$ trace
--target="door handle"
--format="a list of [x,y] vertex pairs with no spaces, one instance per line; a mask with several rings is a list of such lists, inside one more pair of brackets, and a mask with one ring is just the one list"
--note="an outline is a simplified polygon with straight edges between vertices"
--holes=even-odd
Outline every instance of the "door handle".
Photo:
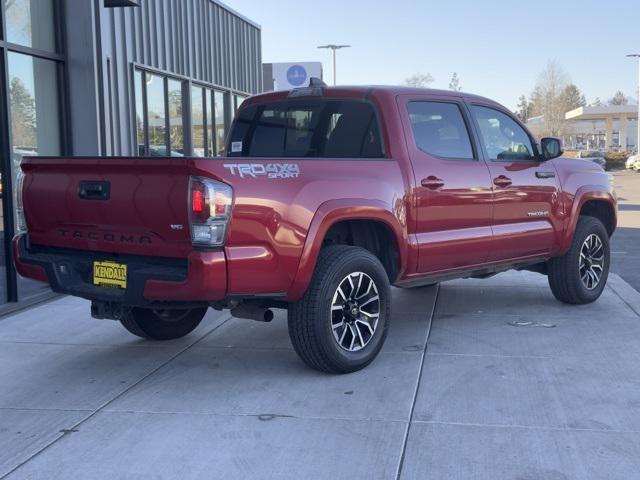
[[499,175],[498,177],[494,178],[493,182],[496,186],[503,187],[507,187],[511,185],[513,181],[509,178],[503,175]]
[[535,173],[536,177],[542,179],[549,178],[553,178],[556,176],[555,172],[547,171],[536,171]]
[[438,189],[444,186],[444,181],[435,176],[432,175],[422,179],[420,184],[424,187],[434,190]]

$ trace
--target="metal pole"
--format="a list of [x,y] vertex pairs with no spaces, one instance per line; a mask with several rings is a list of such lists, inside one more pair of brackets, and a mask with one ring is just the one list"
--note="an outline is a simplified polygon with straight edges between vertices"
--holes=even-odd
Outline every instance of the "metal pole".
[[336,86],[336,77],[337,79],[336,70],[336,50],[338,50],[334,48],[333,50],[332,48],[333,54],[333,85]]
[[637,130],[636,134],[637,134],[635,145],[636,149],[636,154],[640,154],[640,54],[635,53],[625,55],[629,58],[637,58],[638,62],[638,109]]
[[328,49],[332,50],[333,68],[333,83],[334,87],[337,83],[336,63],[336,50],[344,48],[348,48],[351,46],[349,45],[338,45],[331,44],[327,45],[319,46],[316,48]]
[[638,57],[638,111],[637,126],[636,149],[636,154],[640,154],[640,57]]

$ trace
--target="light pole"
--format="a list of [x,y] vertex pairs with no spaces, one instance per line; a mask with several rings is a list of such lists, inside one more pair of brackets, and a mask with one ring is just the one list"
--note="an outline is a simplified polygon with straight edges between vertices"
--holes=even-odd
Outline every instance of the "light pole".
[[640,154],[640,56],[639,52],[634,54],[630,54],[626,55],[628,57],[637,58],[639,59],[638,64],[639,71],[638,84],[638,111],[637,128],[636,151],[637,154]]
[[348,45],[339,45],[329,44],[327,45],[319,46],[316,48],[326,49],[330,49],[332,50],[333,58],[333,84],[335,87],[336,83],[336,50],[342,49],[345,48],[349,48],[352,46]]

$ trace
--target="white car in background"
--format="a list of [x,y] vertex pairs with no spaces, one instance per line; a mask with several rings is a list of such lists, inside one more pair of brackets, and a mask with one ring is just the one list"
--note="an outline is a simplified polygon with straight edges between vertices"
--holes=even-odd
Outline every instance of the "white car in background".
[[628,169],[632,169],[637,171],[640,170],[640,155],[636,154],[628,158],[624,166]]
[[599,151],[595,150],[582,150],[578,152],[576,159],[577,158],[584,159],[592,161],[600,166],[604,169],[606,168],[606,159],[604,158],[604,154]]

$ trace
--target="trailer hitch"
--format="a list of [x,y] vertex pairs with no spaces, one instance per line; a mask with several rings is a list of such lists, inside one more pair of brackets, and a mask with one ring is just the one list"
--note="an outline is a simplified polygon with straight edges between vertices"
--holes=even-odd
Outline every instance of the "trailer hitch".
[[91,301],[91,316],[96,319],[122,320],[130,311],[132,309],[117,302],[98,301]]

